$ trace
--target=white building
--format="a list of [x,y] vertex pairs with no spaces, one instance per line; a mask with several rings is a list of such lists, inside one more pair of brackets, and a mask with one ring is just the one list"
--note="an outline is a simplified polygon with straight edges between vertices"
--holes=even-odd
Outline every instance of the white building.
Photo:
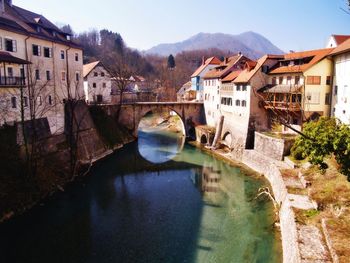
[[330,55],[333,56],[334,68],[333,90],[332,95],[332,116],[336,117],[342,122],[346,124],[350,124],[350,38],[337,47],[336,47]]
[[334,48],[340,45],[347,40],[350,39],[350,35],[331,35],[331,36],[328,41],[326,47],[327,48]]
[[112,88],[112,84],[111,77],[109,73],[100,61],[96,61],[83,66],[84,88],[85,98],[88,103],[106,104],[111,103],[112,99],[111,94]]
[[216,127],[217,122],[221,116],[220,109],[220,91],[222,80],[232,72],[235,71],[239,71],[243,69],[246,62],[252,60],[240,54],[236,55],[225,59],[221,64],[210,70],[203,76],[204,82],[204,105],[205,111],[206,121],[209,126]]

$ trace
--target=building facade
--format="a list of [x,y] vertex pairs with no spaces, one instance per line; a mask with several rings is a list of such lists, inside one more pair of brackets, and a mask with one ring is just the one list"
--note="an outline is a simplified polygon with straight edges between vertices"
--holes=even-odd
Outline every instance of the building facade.
[[191,87],[192,91],[195,91],[196,95],[196,100],[199,101],[203,101],[203,97],[204,81],[203,77],[208,71],[221,64],[221,62],[218,58],[214,57],[209,58],[205,60],[203,57],[201,66],[197,68],[195,72],[191,75]]
[[6,107],[10,104],[13,114],[2,119],[2,125],[5,121],[9,123],[17,122],[21,120],[21,110],[23,107],[25,119],[32,118],[47,118],[50,126],[51,133],[59,133],[63,132],[64,124],[64,101],[69,98],[76,99],[83,99],[82,62],[82,50],[80,46],[71,39],[71,35],[63,32],[43,16],[13,5],[11,1],[2,0],[0,3],[0,51],[4,54],[26,61],[26,64],[18,64],[8,63],[5,58],[0,62],[3,66],[1,73],[3,78],[17,78],[24,79],[21,86],[16,85],[12,85],[1,86],[1,109],[6,111]]
[[331,54],[334,64],[334,76],[332,98],[332,116],[338,118],[342,123],[346,124],[350,124],[350,39],[344,42],[336,48],[335,48]]
[[84,88],[85,98],[88,104],[107,104],[112,102],[112,83],[110,74],[100,61],[96,61],[83,66]]

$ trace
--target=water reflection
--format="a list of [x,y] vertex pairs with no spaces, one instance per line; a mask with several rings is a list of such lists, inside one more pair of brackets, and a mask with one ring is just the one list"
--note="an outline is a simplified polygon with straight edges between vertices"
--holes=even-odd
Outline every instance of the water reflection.
[[151,163],[157,164],[166,162],[175,158],[178,153],[182,151],[183,145],[184,147],[185,137],[181,134],[161,131],[159,130],[147,131],[139,130],[138,135],[138,150],[141,156]]

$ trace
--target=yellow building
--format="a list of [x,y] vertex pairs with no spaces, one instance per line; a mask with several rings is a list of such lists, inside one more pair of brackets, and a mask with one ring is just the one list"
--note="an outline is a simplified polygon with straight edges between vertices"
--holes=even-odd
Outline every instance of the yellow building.
[[270,115],[270,119],[276,118],[280,118],[299,129],[302,123],[311,119],[316,119],[321,116],[330,116],[332,79],[333,71],[332,61],[329,56],[333,49],[329,48],[302,52],[293,52],[285,55],[269,72],[269,84],[260,90],[265,99],[264,106],[268,111]]
[[[47,118],[51,133],[62,133],[64,126],[64,101],[69,98],[74,99],[83,99],[83,60],[81,47],[71,39],[71,35],[63,32],[43,16],[13,5],[11,0],[0,0],[0,120],[0,124],[18,122],[21,118],[21,108],[23,107],[25,118],[29,119],[29,114],[34,114],[36,118]],[[15,63],[7,61],[11,58],[17,61]]]

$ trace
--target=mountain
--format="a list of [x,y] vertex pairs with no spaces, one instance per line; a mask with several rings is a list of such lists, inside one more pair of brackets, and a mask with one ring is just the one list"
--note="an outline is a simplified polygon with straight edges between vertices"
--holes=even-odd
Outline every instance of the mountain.
[[199,50],[206,49],[215,48],[232,53],[236,53],[241,52],[245,55],[254,59],[258,58],[265,54],[283,54],[283,51],[271,43],[268,39],[257,33],[250,31],[238,35],[234,35],[219,33],[200,33],[188,39],[181,42],[170,44],[160,44],[144,52],[147,54],[155,54],[163,56],[167,56],[171,54],[175,55],[183,51]]

